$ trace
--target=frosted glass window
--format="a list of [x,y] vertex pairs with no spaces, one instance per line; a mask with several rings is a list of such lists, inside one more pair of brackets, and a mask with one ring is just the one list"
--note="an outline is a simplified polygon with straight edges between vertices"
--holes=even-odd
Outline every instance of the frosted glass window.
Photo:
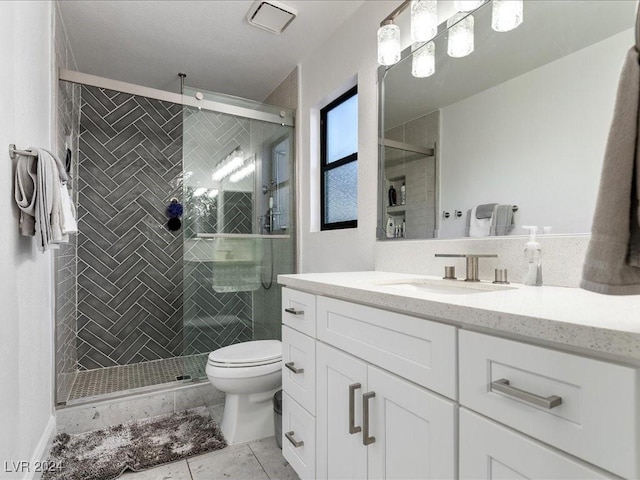
[[326,171],[324,184],[325,186],[325,214],[324,223],[328,224],[351,221],[357,219],[357,162],[354,161],[342,166]]
[[358,106],[356,94],[334,108],[327,112],[327,136],[326,140],[327,148],[327,164],[341,159],[357,152],[357,147],[358,137],[357,133],[358,123]]
[[354,87],[321,110],[321,189],[320,196],[321,208],[321,229],[325,230],[357,227],[357,175],[358,117],[357,113],[358,103],[357,87]]

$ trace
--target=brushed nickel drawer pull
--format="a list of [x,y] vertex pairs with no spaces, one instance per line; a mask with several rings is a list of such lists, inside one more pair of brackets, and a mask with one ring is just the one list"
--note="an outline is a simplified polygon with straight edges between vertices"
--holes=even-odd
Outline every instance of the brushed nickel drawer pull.
[[287,368],[295,374],[300,374],[304,373],[304,368],[297,368],[294,366],[294,362],[287,362],[289,363],[285,363],[285,367]]
[[353,434],[357,433],[361,431],[361,427],[355,425],[355,390],[360,389],[362,385],[359,383],[356,383],[349,385],[349,433]]
[[285,436],[294,447],[294,448],[298,448],[304,445],[304,441],[300,440],[301,441],[296,441],[293,436],[295,431],[285,432]]
[[490,390],[499,392],[507,396],[542,408],[551,409],[562,404],[562,398],[555,395],[544,397],[510,386],[510,383],[508,379],[500,379],[490,383]]
[[369,435],[370,431],[369,418],[370,414],[369,409],[369,400],[375,397],[375,392],[371,391],[363,394],[363,445],[367,446],[375,442],[375,437]]
[[301,310],[297,310],[294,308],[285,308],[285,312],[294,315],[303,315],[305,311]]

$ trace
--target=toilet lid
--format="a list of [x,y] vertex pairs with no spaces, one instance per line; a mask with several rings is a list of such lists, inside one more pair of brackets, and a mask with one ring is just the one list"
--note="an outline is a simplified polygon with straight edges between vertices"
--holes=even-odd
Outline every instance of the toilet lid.
[[240,343],[221,348],[210,353],[208,359],[210,364],[215,364],[253,366],[276,362],[280,360],[282,356],[282,346],[280,341],[276,340],[260,340]]

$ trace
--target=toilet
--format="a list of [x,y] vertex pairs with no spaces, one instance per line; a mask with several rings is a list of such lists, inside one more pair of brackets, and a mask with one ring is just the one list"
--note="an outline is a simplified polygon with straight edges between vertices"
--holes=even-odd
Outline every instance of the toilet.
[[274,435],[274,418],[272,400],[274,395],[281,387],[282,346],[279,340],[259,340],[240,343],[224,347],[209,353],[206,369],[208,379],[216,389],[226,394],[221,430],[229,445],[246,442]]

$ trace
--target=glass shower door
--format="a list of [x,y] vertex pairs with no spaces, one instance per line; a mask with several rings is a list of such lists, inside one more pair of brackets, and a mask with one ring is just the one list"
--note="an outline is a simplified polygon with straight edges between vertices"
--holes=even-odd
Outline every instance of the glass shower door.
[[280,339],[279,291],[275,278],[278,273],[293,273],[294,267],[293,189],[291,184],[293,164],[293,127],[240,116],[184,106],[183,157],[183,225],[184,247],[183,290],[183,343],[185,374],[191,378],[203,378],[207,355],[213,350],[236,343],[258,339]]

